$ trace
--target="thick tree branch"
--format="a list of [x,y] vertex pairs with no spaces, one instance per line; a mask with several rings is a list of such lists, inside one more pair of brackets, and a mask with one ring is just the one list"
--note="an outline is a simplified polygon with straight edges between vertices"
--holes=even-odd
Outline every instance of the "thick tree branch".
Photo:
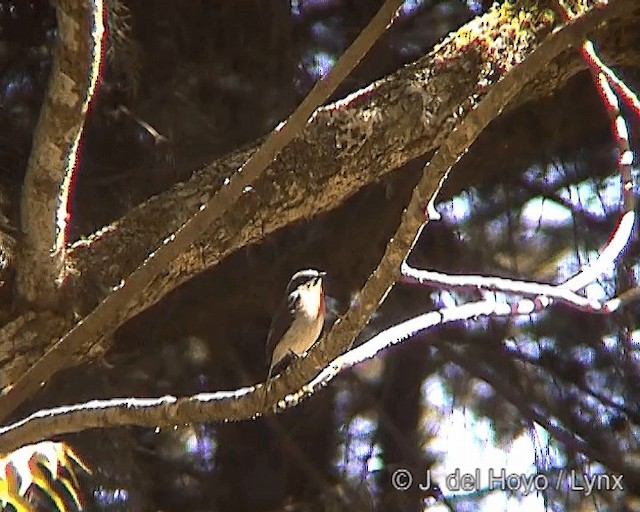
[[57,5],[58,34],[50,78],[34,137],[24,182],[21,201],[21,227],[23,235],[17,266],[17,288],[22,298],[41,307],[52,307],[55,303],[56,289],[60,283],[65,254],[67,217],[67,206],[73,181],[86,114],[98,80],[102,54],[105,9],[102,0],[58,0]]
[[211,223],[222,216],[259,177],[273,159],[302,129],[311,115],[335,90],[373,45],[394,19],[403,0],[387,0],[370,22],[345,52],[326,77],[315,85],[308,95],[286,122],[277,127],[247,161],[237,168],[220,189],[211,197],[201,201],[197,211],[177,231],[166,238],[126,279],[113,288],[113,292],[69,332],[8,389],[4,397],[0,398],[0,418],[4,417],[39,388],[40,384],[70,363],[74,355],[88,341],[93,344],[112,333],[130,317],[138,302],[142,301],[151,283],[164,273],[169,264],[201,237]]
[[[170,291],[199,273],[218,264],[223,258],[242,247],[265,238],[269,234],[291,223],[337,207],[358,190],[414,159],[437,149],[457,121],[455,117],[473,95],[478,96],[478,82],[487,68],[493,69],[502,65],[498,56],[455,50],[459,45],[452,39],[415,63],[330,106],[318,110],[300,137],[287,147],[267,169],[264,175],[234,206],[234,210],[211,225],[205,237],[170,263],[163,275],[153,281],[132,315],[154,304]],[[191,179],[133,209],[127,216],[89,238],[74,244],[69,253],[70,263],[82,278],[74,285],[75,296],[96,298],[92,290],[97,289],[106,294],[128,276],[161,241],[174,232],[213,194],[258,147],[258,143],[247,149],[239,150],[196,172]],[[585,66],[579,60],[565,52],[523,88],[515,101],[521,103],[551,92]],[[506,31],[517,21],[494,15],[486,18],[486,32]],[[523,59],[537,45],[533,37],[519,47],[519,59]],[[459,30],[460,38],[464,37],[480,21],[476,20]],[[613,60],[629,53],[627,48],[616,48]],[[638,20],[627,13],[629,25],[637,25]],[[537,37],[548,31],[548,25],[533,34]],[[443,56],[453,54],[450,58],[442,65]],[[616,41],[622,45],[626,40],[622,37]],[[632,16],[640,16],[639,8]]]
[[[216,264],[227,254],[293,221],[336,206],[361,187],[395,168],[441,144],[444,136],[457,122],[457,112],[475,92],[483,68],[497,67],[496,56],[465,58],[463,52],[443,65],[438,56],[450,54],[456,46],[454,38],[417,63],[332,106],[318,111],[300,138],[286,148],[249,193],[245,193],[232,212],[213,224],[204,241],[198,242],[168,265],[165,271],[146,289],[142,300],[131,306],[130,316],[153,304],[171,289],[199,272]],[[94,297],[80,308],[80,314],[85,312],[137,267],[157,244],[172,233],[215,192],[255,149],[239,151],[196,173],[189,182],[182,184],[136,208],[125,218],[71,249],[70,258],[82,277],[75,285],[78,297]],[[562,30],[564,47],[554,43],[555,34],[542,44],[553,47],[548,59],[555,64],[537,69],[536,79],[519,84],[521,91],[517,101],[524,101],[560,85],[580,68],[577,59],[569,60],[567,52],[558,60],[558,55],[572,44],[577,44],[587,31],[593,31],[601,20],[637,22],[631,0],[618,0],[604,11],[591,13],[576,25]],[[10,325],[0,332],[0,352],[7,363],[0,372],[0,385],[8,385],[28,368],[44,349],[35,350],[14,362],[10,356],[23,337],[22,331]],[[59,329],[41,331],[41,347],[49,345],[59,336]],[[488,17],[488,29],[510,24],[513,20]],[[518,46],[521,61],[535,45],[532,40]],[[617,56],[630,54],[623,38],[618,38]],[[86,340],[96,353],[100,351],[91,340]],[[458,32],[468,36],[469,25]]]
[[[294,362],[282,378],[276,379],[267,397],[272,404],[287,392],[287,405],[293,405],[307,393],[307,382],[319,381],[320,377],[312,378],[319,368],[325,368],[330,362],[341,360],[339,356],[366,324],[371,314],[382,300],[399,275],[401,263],[409,251],[424,222],[424,205],[433,201],[442,181],[452,166],[489,122],[501,112],[521,87],[539,73],[550,60],[568,46],[580,44],[593,26],[612,16],[620,16],[632,6],[626,0],[614,0],[606,10],[592,10],[574,23],[557,31],[546,39],[521,65],[516,67],[491,88],[485,97],[458,125],[432,159],[415,191],[403,217],[400,227],[390,242],[379,266],[367,282],[360,295],[361,305],[352,308],[311,352],[308,357]],[[43,435],[34,423],[48,422],[52,432],[70,426],[61,416],[73,413],[74,418],[82,417],[85,426],[101,426],[119,424],[133,419],[126,411],[129,406],[141,407],[136,415],[136,424],[166,425],[183,421],[188,418],[192,421],[205,420],[238,420],[252,417],[258,412],[264,412],[263,393],[256,393],[262,386],[239,389],[231,392],[218,392],[181,400],[171,397],[139,402],[123,401],[110,403],[118,408],[104,411],[105,402],[96,402],[89,408],[100,410],[91,414],[75,406],[70,409],[59,409],[52,416],[52,411],[39,413],[4,430],[2,441],[4,449],[10,449],[17,436]],[[450,321],[459,317],[453,310],[451,315],[445,317],[440,311],[423,315],[427,323]],[[492,313],[511,314],[510,307],[493,303],[483,302]],[[368,349],[361,347],[343,357],[351,359],[360,353],[368,354]],[[465,314],[478,315],[484,312],[472,307],[459,310]]]
[[[424,225],[425,205],[431,205],[448,173],[490,121],[499,115],[520,90],[538,74],[561,51],[586,39],[591,28],[611,16],[617,16],[632,9],[632,5],[623,1],[612,1],[606,9],[599,10],[593,9],[571,24],[555,32],[542,42],[524,61],[518,58],[510,62],[523,62],[514,68],[505,65],[505,75],[491,87],[486,95],[477,105],[469,106],[470,111],[452,131],[425,168],[423,176],[416,187],[409,203],[403,214],[399,228],[389,242],[379,265],[369,278],[359,294],[359,304],[353,306],[333,327],[310,352],[308,357],[295,361],[281,379],[276,379],[270,389],[268,402],[274,403],[276,398],[287,394],[294,402],[305,393],[296,391],[303,388],[309,377],[335,359],[348,348],[400,276],[401,263],[408,254]],[[261,410],[253,396],[244,396],[226,407],[221,403],[225,418],[237,420],[239,413],[252,415]]]

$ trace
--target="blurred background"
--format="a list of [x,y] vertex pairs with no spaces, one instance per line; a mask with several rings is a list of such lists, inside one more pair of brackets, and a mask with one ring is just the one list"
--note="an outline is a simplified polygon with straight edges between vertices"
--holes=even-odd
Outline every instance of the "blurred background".
[[[82,479],[85,508],[102,511],[316,511],[361,510],[551,511],[632,510],[640,488],[640,308],[635,303],[612,316],[597,316],[558,306],[526,317],[472,320],[437,328],[344,373],[303,404],[274,417],[230,424],[196,424],[164,430],[121,428],[64,436],[94,473]],[[269,132],[288,115],[332,65],[383,3],[377,0],[253,0],[231,1],[110,0],[108,55],[102,83],[88,120],[73,207],[72,238],[76,240],[119,218],[137,204],[183,180],[202,165]],[[425,162],[427,155],[352,196],[340,208],[288,227],[259,243],[239,250],[216,267],[183,285],[117,331],[115,346],[105,360],[63,372],[20,410],[18,417],[42,407],[117,396],[184,395],[250,385],[267,377],[264,345],[272,314],[290,276],[301,267],[326,269],[331,306],[337,313],[345,311],[378,261]],[[482,273],[554,283],[568,278],[596,256],[618,221],[621,203],[615,144],[607,113],[587,72],[579,72],[559,91],[505,113],[493,122],[449,176],[437,207],[444,218],[428,225],[409,260],[414,266],[458,273]],[[50,68],[56,29],[54,6],[43,0],[0,0],[0,227],[10,233],[18,223],[19,193]],[[488,9],[490,2],[471,0],[405,0],[401,16],[333,96],[338,99],[426,54],[445,35]],[[398,284],[357,341],[361,343],[384,328],[428,310],[483,298],[478,292],[444,292]],[[585,291],[594,299],[608,298],[637,285],[639,245],[635,237],[621,261]],[[490,489],[488,469],[521,475],[546,474],[552,484],[543,493]],[[560,472],[624,474],[625,491],[576,492]],[[482,478],[473,492],[456,492],[445,477],[456,470],[473,473],[477,467]],[[632,90],[640,90],[639,60],[617,70]],[[411,472],[415,481],[407,491],[396,490],[392,476]],[[635,154],[638,147],[638,119],[626,113]],[[55,502],[43,496],[36,510],[55,510]],[[552,433],[540,425],[544,419],[555,428]],[[419,489],[429,475],[431,488]]]

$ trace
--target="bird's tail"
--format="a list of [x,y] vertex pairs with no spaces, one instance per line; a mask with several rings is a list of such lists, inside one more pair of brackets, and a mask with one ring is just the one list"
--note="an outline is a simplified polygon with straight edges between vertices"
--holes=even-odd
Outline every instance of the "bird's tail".
[[266,414],[268,403],[268,393],[270,389],[272,380],[273,364],[271,364],[269,368],[269,370],[267,378],[265,382],[264,403],[264,408]]

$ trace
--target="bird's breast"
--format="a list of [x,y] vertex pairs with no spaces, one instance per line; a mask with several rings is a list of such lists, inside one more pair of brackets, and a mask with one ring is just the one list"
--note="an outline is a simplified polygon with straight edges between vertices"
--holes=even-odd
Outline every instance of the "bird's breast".
[[319,316],[323,316],[324,310],[324,294],[313,289],[300,291],[300,309],[302,314],[310,321],[314,321]]
[[313,345],[320,335],[323,325],[323,317],[317,315],[312,319],[302,316],[296,319],[279,344],[288,351],[294,352],[297,356],[302,356]]

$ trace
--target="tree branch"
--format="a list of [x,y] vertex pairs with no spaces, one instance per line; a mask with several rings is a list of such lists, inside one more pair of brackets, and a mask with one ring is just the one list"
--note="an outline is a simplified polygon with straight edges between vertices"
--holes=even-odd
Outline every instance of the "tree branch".
[[88,341],[93,344],[112,333],[130,317],[138,302],[142,300],[153,281],[164,273],[169,264],[201,237],[211,223],[222,216],[259,177],[273,159],[302,129],[313,112],[326,100],[369,50],[394,19],[402,0],[387,0],[378,12],[338,61],[326,77],[315,85],[311,91],[286,122],[277,127],[243,165],[237,168],[213,196],[201,202],[197,210],[186,223],[164,240],[160,246],[145,259],[141,266],[134,270],[125,280],[118,284],[108,296],[11,386],[0,400],[0,418],[3,418],[29,396],[38,389],[41,383],[69,364],[76,352]]
[[[412,159],[440,145],[444,137],[459,121],[457,113],[468,98],[476,94],[477,79],[483,68],[496,68],[495,55],[465,58],[462,51],[444,65],[439,56],[451,54],[456,46],[455,35],[417,63],[331,106],[318,111],[301,136],[283,152],[249,193],[245,193],[232,211],[214,224],[204,238],[167,265],[165,271],[146,288],[140,301],[135,303],[120,322],[153,304],[173,288],[199,272],[216,264],[229,253],[293,221],[336,206],[359,188]],[[74,285],[77,297],[93,299],[80,306],[80,315],[94,307],[95,303],[126,277],[158,243],[172,233],[215,192],[255,148],[240,150],[194,174],[192,179],[134,209],[130,214],[87,240],[73,245],[69,255],[81,278]],[[547,64],[572,44],[577,45],[587,31],[594,31],[602,20],[633,20],[635,4],[629,0],[616,0],[607,8],[589,13],[574,25],[548,36],[541,46],[548,53]],[[23,339],[34,335],[32,331],[23,332],[15,326],[22,318],[0,330],[0,360],[7,363],[0,373],[0,385],[7,385],[24,372],[60,334],[59,328],[41,331],[38,345],[32,342],[33,351],[15,360],[10,355]],[[581,67],[579,61],[563,58],[561,64],[535,67],[534,80],[518,81],[519,101],[524,101],[558,86]],[[504,25],[508,27],[517,20],[498,18],[495,14],[475,21],[459,30],[460,39],[468,38],[470,27],[478,27],[482,20],[488,32]],[[535,45],[533,40],[517,42],[522,61]],[[104,349],[89,338],[82,350],[97,353]],[[623,47],[616,51],[617,56],[627,55],[629,50]],[[64,320],[68,330],[73,326],[70,320]],[[535,34],[548,33],[547,26]],[[473,77],[461,82],[460,76]],[[72,364],[66,359],[59,364]]]
[[[57,435],[82,431],[88,429],[121,426],[169,427],[179,423],[249,419],[255,417],[256,411],[243,405],[251,403],[257,389],[264,389],[261,384],[230,391],[204,393],[184,398],[168,395],[157,398],[121,398],[105,400],[93,400],[89,402],[37,411],[24,419],[0,429],[0,453],[7,453],[23,445],[40,441]],[[550,303],[544,304],[530,302],[530,307],[517,308],[492,300],[481,300],[461,305],[428,312],[405,321],[381,332],[361,345],[334,359],[314,378],[276,404],[284,408],[295,406],[302,399],[326,384],[342,371],[375,356],[379,352],[393,345],[401,343],[422,332],[434,327],[457,321],[476,319],[482,316],[489,317],[527,315],[546,308]],[[588,444],[580,443],[580,450],[605,462],[596,452],[591,452]],[[259,400],[257,413],[266,413],[265,404]],[[552,429],[554,435],[559,433]]]
[[[607,314],[614,311],[624,303],[618,298],[605,302],[589,299],[575,293],[593,282],[604,272],[614,264],[628,244],[635,225],[636,217],[633,210],[629,210],[624,213],[612,235],[599,256],[593,263],[586,265],[573,277],[558,285],[552,285],[529,281],[507,279],[493,276],[467,275],[450,275],[432,271],[415,269],[403,262],[401,268],[402,275],[409,282],[435,286],[447,289],[461,288],[498,291],[508,293],[514,293],[540,300],[550,304],[554,300],[567,304],[578,309],[595,313]],[[636,295],[638,291],[634,290],[630,295]]]
[[[539,73],[550,60],[568,46],[580,43],[592,27],[611,16],[620,16],[632,6],[628,0],[614,0],[607,9],[590,11],[580,19],[549,36],[523,63],[512,70],[490,89],[486,96],[458,125],[431,160],[404,213],[399,229],[389,243],[381,262],[360,293],[361,305],[352,308],[311,351],[308,357],[294,362],[281,378],[275,380],[267,397],[269,402],[274,403],[288,391],[286,405],[295,405],[315,384],[324,382],[326,372],[332,373],[338,361],[351,361],[359,354],[367,355],[374,343],[339,356],[366,324],[371,314],[384,297],[399,275],[401,266],[424,222],[424,205],[433,201],[442,182],[452,166],[489,122],[501,112],[521,87]],[[173,397],[136,401],[125,399],[108,402],[116,408],[105,408],[106,402],[93,402],[84,406],[94,410],[92,414],[75,406],[37,413],[31,417],[5,429],[0,441],[4,449],[10,449],[17,435],[42,435],[43,424],[48,424],[47,433],[60,433],[62,428],[68,429],[70,423],[60,416],[73,416],[84,428],[120,424],[131,424],[134,415],[136,425],[167,425],[184,421],[247,419],[264,410],[263,394],[255,392],[260,386],[228,391],[198,395],[189,399],[177,399]],[[417,318],[429,325],[457,319],[462,314],[487,314],[478,306],[470,305],[446,315],[442,312],[432,312]],[[485,309],[494,314],[511,314],[511,307],[483,301]],[[319,376],[312,380],[318,368],[328,368]],[[33,442],[33,437],[20,438],[24,441]],[[135,414],[131,407],[141,408]]]
[[[400,276],[402,263],[412,248],[425,224],[425,207],[431,219],[437,216],[433,204],[442,185],[451,169],[491,120],[498,116],[523,87],[529,82],[557,55],[568,47],[577,45],[587,38],[590,29],[608,18],[631,9],[631,4],[614,0],[605,9],[592,9],[576,20],[551,34],[523,60],[511,57],[508,63],[503,63],[505,75],[492,85],[480,103],[467,105],[468,114],[457,124],[426,166],[407,206],[403,213],[400,225],[388,244],[380,263],[358,294],[359,300],[311,350],[307,357],[294,362],[281,379],[275,378],[269,390],[272,403],[286,392],[295,401],[305,393],[300,391],[309,377],[338,357],[344,350],[348,349]],[[242,397],[230,410],[232,420],[240,407],[253,414],[258,409],[248,397]],[[463,110],[453,114],[457,116],[464,114]],[[513,67],[516,62],[522,63]]]
[[[89,402],[39,411],[24,419],[0,429],[0,453],[7,453],[21,446],[61,434],[76,432],[91,428],[110,427],[125,425],[134,425],[152,427],[168,427],[179,423],[208,421],[239,420],[254,417],[257,411],[264,413],[265,405],[256,390],[264,388],[262,384],[229,391],[221,391],[180,398],[168,395],[157,398],[127,398],[104,400],[93,400]],[[309,391],[325,384],[342,370],[374,356],[380,351],[392,345],[406,340],[412,335],[437,325],[486,315],[511,314],[510,306],[492,301],[480,301],[460,306],[429,312],[401,323],[380,333],[362,345],[335,359],[312,381],[300,387],[300,391],[289,395],[285,400],[285,406],[293,406]]]
[[[501,63],[495,55],[465,55],[461,49],[443,66],[442,55],[451,55],[458,46],[453,38],[445,42],[424,58],[336,103],[318,110],[299,138],[285,149],[247,193],[234,206],[234,210],[211,225],[204,237],[170,263],[163,274],[153,281],[131,314],[135,314],[154,304],[174,288],[203,271],[216,265],[225,257],[242,247],[260,240],[282,227],[336,207],[360,189],[412,160],[436,149],[457,122],[454,116],[472,96],[481,97],[477,90],[477,82],[485,68],[496,69]],[[259,142],[250,147],[235,151],[195,173],[191,179],[133,209],[128,215],[92,236],[73,245],[69,254],[70,263],[82,278],[73,284],[74,296],[98,298],[92,288],[106,294],[137,268],[148,254],[183,224],[259,147]],[[572,59],[546,68],[531,82],[524,84],[516,100],[518,104],[552,92],[585,66],[574,55]],[[494,15],[484,18],[486,33],[498,31],[502,25],[505,32],[517,21]],[[534,37],[518,48],[522,60],[536,45],[535,38],[543,36],[550,28],[546,26],[533,33]],[[458,31],[461,40],[480,22],[475,20]],[[618,48],[612,51],[614,59],[627,54],[629,50]],[[515,31],[525,30],[517,24]]]
[[101,0],[58,0],[57,5],[58,35],[49,82],[35,133],[22,191],[20,220],[23,236],[17,263],[16,285],[21,298],[40,307],[53,307],[63,270],[67,230],[68,200],[70,196],[86,114],[95,91],[101,64],[106,8]]

